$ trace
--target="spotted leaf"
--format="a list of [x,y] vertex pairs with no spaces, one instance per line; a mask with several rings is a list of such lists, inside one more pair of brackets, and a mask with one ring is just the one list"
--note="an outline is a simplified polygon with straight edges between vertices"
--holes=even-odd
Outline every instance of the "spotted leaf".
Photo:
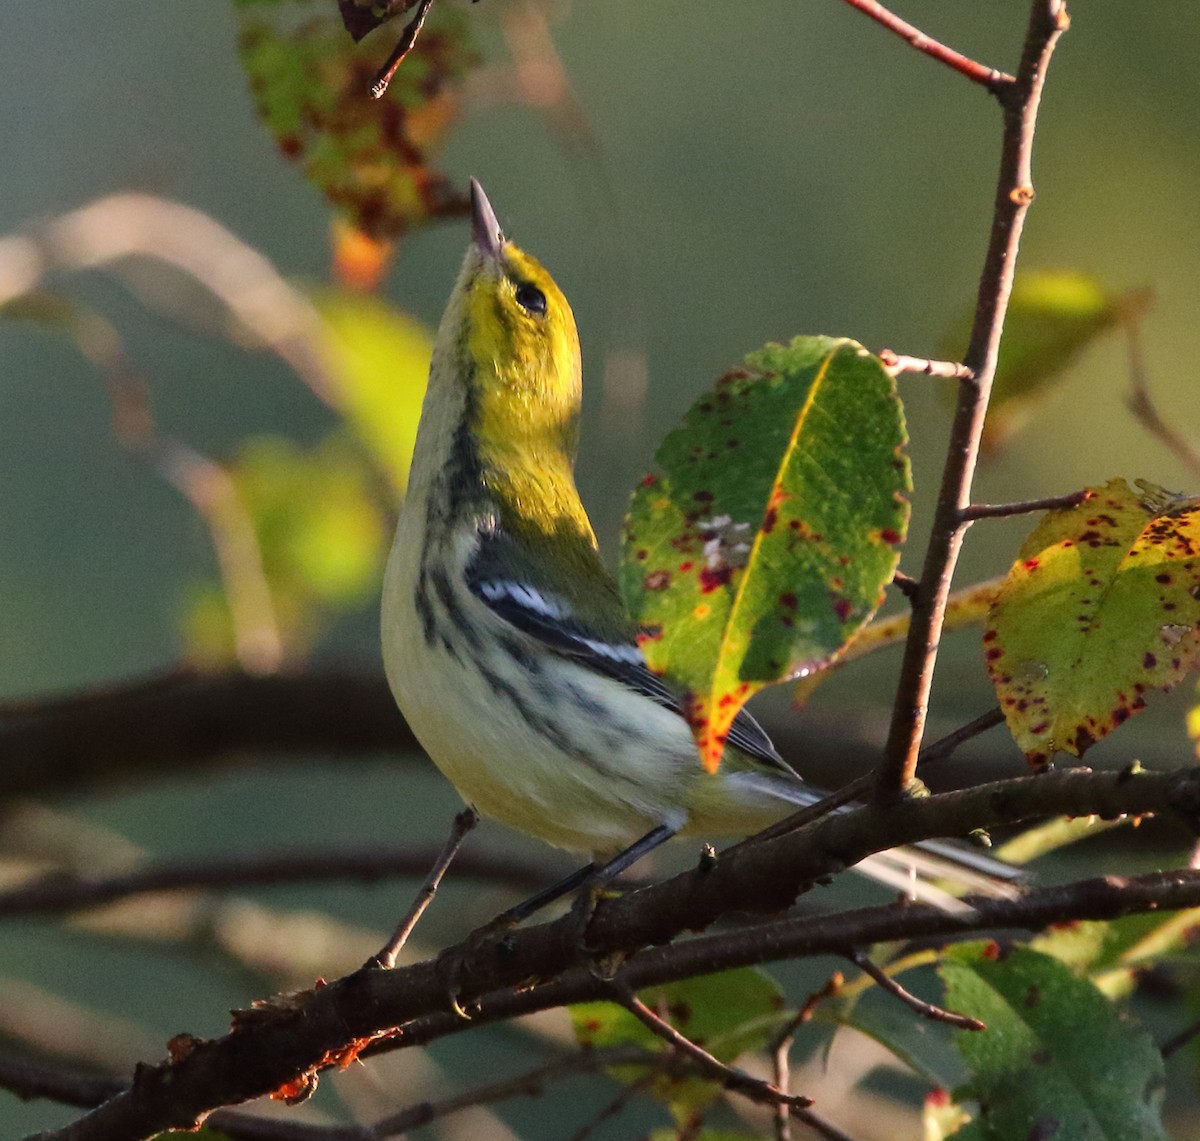
[[1050,956],[1022,948],[1006,952],[993,944],[975,943],[949,948],[938,967],[946,986],[946,1006],[984,1021],[987,1028],[981,1032],[957,1031],[954,1041],[971,1074],[967,1088],[954,1091],[957,1099],[971,1098],[979,1103],[977,1121],[953,1136],[1040,1139],[1060,1141],[1168,1141],[1160,1119],[1165,1081],[1163,1059],[1144,1029],[1123,1018],[1114,1005],[1088,981],[1076,977],[1068,967]]
[[808,336],[758,350],[691,408],[682,426],[668,436],[656,456],[660,473],[646,477],[635,493],[624,528],[620,580],[625,603],[644,628],[642,647],[650,667],[684,688],[686,710],[706,769],[716,770],[732,720],[747,699],[768,684],[807,675],[826,666],[877,608],[897,563],[908,520],[910,479],[903,414],[893,381],[876,358],[850,340]]
[[460,102],[458,81],[477,58],[468,41],[465,17],[451,5],[436,5],[423,32],[383,99],[373,100],[366,94],[390,47],[376,36],[361,46],[352,43],[329,5],[300,0],[263,5],[239,0],[239,49],[259,114],[285,157],[301,164],[305,175],[352,226],[375,239],[393,239],[430,220],[464,214],[468,203],[432,165],[432,156],[456,117]]
[[1140,480],[1135,491],[1119,478],[1093,491],[1090,498],[1077,507],[1049,512],[1025,542],[990,611],[983,639],[987,666],[1011,731],[1032,765],[1043,766],[1058,750],[1081,756],[1094,743],[1144,707],[1149,692],[1169,689],[1196,666],[1200,647],[1200,500],[1176,497]]

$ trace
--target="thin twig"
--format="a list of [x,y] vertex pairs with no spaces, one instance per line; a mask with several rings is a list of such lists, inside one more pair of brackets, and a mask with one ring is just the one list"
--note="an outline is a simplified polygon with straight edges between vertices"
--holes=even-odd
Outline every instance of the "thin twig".
[[585,1141],[593,1135],[597,1129],[620,1114],[632,1100],[649,1087],[657,1077],[668,1071],[672,1058],[660,1054],[655,1062],[640,1077],[623,1085],[614,1096],[594,1116],[571,1135],[570,1141]]
[[1004,714],[998,706],[971,721],[934,742],[924,747],[919,755],[918,766],[925,766],[944,759],[956,751],[960,745],[990,729],[1004,723]]
[[399,40],[383,66],[374,78],[371,89],[371,97],[379,100],[386,92],[391,80],[407,55],[415,45],[434,0],[420,0],[414,16],[403,30]]
[[631,987],[619,979],[609,982],[609,987],[617,1002],[630,1012],[652,1032],[671,1046],[675,1051],[696,1063],[701,1072],[725,1088],[743,1095],[756,1103],[770,1105],[782,1104],[792,1109],[802,1109],[812,1105],[811,1100],[800,1095],[792,1095],[721,1061],[685,1036],[649,1008],[636,994]]
[[410,910],[375,957],[375,961],[386,969],[392,969],[400,952],[425,911],[434,899],[441,881],[467,835],[479,823],[479,816],[472,807],[466,807],[455,816],[448,838],[416,896]]
[[1197,1020],[1163,1043],[1159,1050],[1162,1057],[1167,1059],[1180,1050],[1200,1034],[1200,1020]]
[[906,41],[910,46],[948,66],[972,81],[983,86],[993,93],[1016,82],[1012,76],[981,64],[939,42],[897,16],[875,0],[845,0],[849,4]]
[[1092,498],[1095,493],[1087,488],[1067,495],[1040,498],[1026,501],[1003,504],[970,504],[960,512],[960,519],[968,522],[988,518],[999,518],[1045,511],[1066,509],[1076,507]]
[[941,1022],[962,1030],[979,1031],[986,1029],[986,1025],[980,1020],[945,1009],[928,1002],[911,993],[877,965],[861,950],[846,951],[846,957],[874,981],[883,990],[907,1006],[920,1016],[933,1021]]
[[[139,895],[171,891],[189,891],[337,881],[372,883],[387,878],[425,874],[439,854],[426,845],[378,845],[349,849],[299,849],[224,857],[214,856],[148,866],[109,875],[93,876],[80,872],[53,871],[25,883],[0,891],[0,917],[58,914],[90,909]],[[541,864],[491,852],[476,855],[460,853],[455,864],[456,874],[478,880],[525,889],[543,887],[553,878],[549,870]]]
[[887,371],[894,376],[903,373],[914,373],[950,379],[963,380],[973,380],[973,374],[964,364],[957,362],[934,360],[898,354],[889,349],[883,349],[877,355]]
[[1124,322],[1127,339],[1130,380],[1130,390],[1126,399],[1130,412],[1150,434],[1159,439],[1194,475],[1200,475],[1200,452],[1194,444],[1163,419],[1150,393],[1148,373],[1142,346],[1140,312],[1128,314]]
[[975,379],[961,384],[936,508],[905,649],[888,738],[875,794],[885,803],[904,793],[913,779],[926,721],[939,640],[954,571],[966,529],[961,513],[969,506],[974,474],[1025,217],[1033,197],[1031,158],[1038,106],[1053,50],[1068,21],[1064,0],[1033,0],[1025,43],[1015,83],[994,89],[1002,103],[1004,123],[1000,166],[990,241],[981,276],[972,333],[964,361]]
[[419,1103],[375,1122],[370,1128],[370,1137],[380,1139],[406,1133],[462,1110],[509,1100],[519,1097],[537,1097],[542,1095],[549,1084],[577,1075],[588,1074],[617,1065],[648,1065],[662,1071],[665,1059],[659,1054],[640,1046],[619,1046],[607,1048],[585,1049],[510,1078],[488,1083],[442,1099]]
[[893,575],[892,582],[897,588],[907,599],[911,600],[916,597],[919,587],[919,583],[916,579],[904,572],[896,570]]
[[[841,788],[818,801],[801,809],[727,850],[735,851],[744,844],[755,844],[785,835],[809,824],[849,804],[860,801],[867,797],[876,784],[876,773],[868,773],[849,782]],[[961,744],[1004,722],[1003,712],[996,707],[922,749],[919,758],[919,766],[926,766],[949,757]]]

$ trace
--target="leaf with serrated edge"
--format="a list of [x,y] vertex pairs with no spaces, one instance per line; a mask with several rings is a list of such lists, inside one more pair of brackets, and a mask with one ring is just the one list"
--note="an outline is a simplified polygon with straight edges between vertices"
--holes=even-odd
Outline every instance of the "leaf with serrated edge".
[[1156,689],[1169,690],[1196,666],[1200,639],[1200,501],[1175,497],[1140,480],[1136,492],[1119,478],[1097,489],[1077,507],[1049,512],[1025,542],[991,610],[983,638],[986,664],[1010,729],[1032,766],[1043,766],[1058,750],[1078,755],[1144,707],[1147,694]]
[[972,1074],[968,1089],[956,1091],[956,1098],[970,1097],[979,1102],[978,1135],[1011,1138],[1053,1137],[1057,1141],[1168,1141],[1160,1120],[1165,1079],[1162,1057],[1145,1031],[1125,1018],[1090,982],[1076,977],[1067,967],[1050,956],[1019,947],[1005,954],[995,944],[975,943],[952,947],[944,953],[939,969],[946,985],[946,1003],[950,1008],[983,1020],[988,1028],[981,1032],[956,1032],[955,1043]]
[[825,667],[877,608],[896,566],[908,521],[910,479],[903,414],[893,381],[879,361],[851,340],[800,336],[787,345],[769,345],[747,357],[744,367],[730,372],[688,411],[682,426],[667,437],[655,458],[662,474],[646,477],[635,493],[624,528],[620,580],[626,605],[647,632],[640,641],[650,667],[684,688],[686,712],[707,770],[716,771],[731,722],[747,699],[765,686]]

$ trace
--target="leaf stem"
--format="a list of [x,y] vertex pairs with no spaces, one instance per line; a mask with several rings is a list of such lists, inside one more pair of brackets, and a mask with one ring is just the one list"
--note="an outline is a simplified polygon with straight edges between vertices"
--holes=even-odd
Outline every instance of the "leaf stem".
[[1033,199],[1031,155],[1040,98],[1054,47],[1069,23],[1064,0],[1034,0],[1016,82],[994,89],[1003,107],[1003,140],[990,240],[981,275],[971,338],[963,362],[975,379],[961,382],[933,524],[916,595],[884,758],[879,768],[876,795],[885,802],[903,794],[913,779],[926,720],[939,639],[955,567],[967,525],[961,515],[968,505],[1025,216]]
[[394,968],[397,958],[415,927],[437,893],[440,883],[468,833],[479,823],[479,817],[474,808],[467,807],[455,816],[448,838],[419,890],[409,911],[388,940],[374,958],[376,963],[386,969]]

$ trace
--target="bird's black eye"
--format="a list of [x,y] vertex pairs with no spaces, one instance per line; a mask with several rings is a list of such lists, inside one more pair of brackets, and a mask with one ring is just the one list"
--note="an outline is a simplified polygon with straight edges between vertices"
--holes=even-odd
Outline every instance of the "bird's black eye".
[[529,313],[539,316],[544,316],[547,311],[547,300],[545,294],[535,286],[527,282],[522,282],[517,284],[515,295],[517,302]]

